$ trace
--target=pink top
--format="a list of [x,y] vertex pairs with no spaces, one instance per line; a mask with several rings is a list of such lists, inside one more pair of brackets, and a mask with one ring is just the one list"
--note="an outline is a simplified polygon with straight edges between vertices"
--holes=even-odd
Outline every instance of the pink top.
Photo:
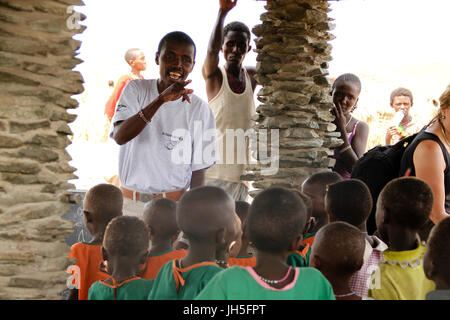
[[295,285],[299,276],[300,268],[295,268],[294,271],[295,272],[293,281],[286,285],[285,287],[278,289],[271,286],[265,282],[261,280],[260,276],[256,273],[252,267],[247,267],[245,268],[255,280],[258,283],[263,287],[270,290],[277,291],[286,291],[292,289]]

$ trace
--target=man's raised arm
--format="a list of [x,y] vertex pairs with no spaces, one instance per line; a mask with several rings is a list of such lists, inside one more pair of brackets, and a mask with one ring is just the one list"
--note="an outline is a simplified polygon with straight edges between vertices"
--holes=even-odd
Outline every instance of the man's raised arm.
[[218,70],[219,60],[219,54],[221,49],[223,37],[223,32],[224,22],[225,18],[228,13],[236,4],[238,0],[219,0],[220,6],[216,22],[212,33],[209,41],[207,54],[202,69],[202,74],[205,80],[206,80]]

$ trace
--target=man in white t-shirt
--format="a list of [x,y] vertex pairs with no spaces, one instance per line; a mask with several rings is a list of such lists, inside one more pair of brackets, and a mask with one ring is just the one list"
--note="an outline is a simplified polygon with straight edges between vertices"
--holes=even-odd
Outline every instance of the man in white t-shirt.
[[119,174],[122,192],[124,196],[124,214],[142,216],[144,203],[154,198],[166,197],[177,201],[187,189],[205,185],[205,171],[215,163],[215,143],[216,137],[214,116],[206,102],[191,93],[194,91],[185,87],[192,81],[186,79],[194,68],[196,48],[191,38],[183,32],[176,31],[168,34],[160,41],[155,60],[160,69],[160,77],[156,79],[139,79],[131,81],[127,84],[117,104],[112,123],[111,137],[120,145],[119,160]]

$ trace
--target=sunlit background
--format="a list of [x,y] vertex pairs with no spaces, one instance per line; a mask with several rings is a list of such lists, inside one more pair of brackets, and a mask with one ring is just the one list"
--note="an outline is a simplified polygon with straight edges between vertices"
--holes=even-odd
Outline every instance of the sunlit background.
[[[335,78],[343,73],[350,72],[359,76],[362,82],[362,92],[354,116],[370,123],[369,148],[384,142],[385,130],[393,114],[389,105],[390,92],[400,86],[408,88],[414,93],[414,103],[411,114],[425,124],[437,109],[432,102],[437,99],[450,81],[450,20],[448,16],[450,9],[450,0],[342,0],[329,2],[331,10],[329,15],[336,27],[332,32],[337,38],[331,42],[333,59],[330,63],[330,78]],[[70,125],[73,131],[72,144],[67,148],[73,159],[70,164],[78,170],[74,173],[80,178],[71,181],[77,189],[86,190],[98,183],[103,183],[117,172],[118,148],[113,141],[107,138],[107,123],[103,114],[104,106],[112,90],[108,85],[109,80],[115,81],[130,70],[124,59],[125,50],[135,47],[141,48],[147,56],[147,70],[143,73],[146,78],[158,78],[158,69],[154,62],[156,49],[160,39],[168,32],[176,30],[184,31],[192,37],[197,47],[196,65],[190,77],[193,81],[191,87],[197,95],[206,100],[206,95],[201,70],[211,31],[217,16],[220,0],[85,0],[85,6],[75,8],[88,17],[81,23],[88,28],[75,38],[82,41],[78,57],[85,61],[76,68],[83,75],[85,91],[81,95],[75,96],[81,106],[71,112],[78,114],[77,120]],[[251,28],[260,23],[259,17],[264,11],[265,1],[247,0],[238,0],[237,6],[228,14],[225,23],[237,20],[245,23]],[[256,65],[256,54],[252,51],[246,56],[245,65]],[[254,47],[254,36],[251,43]]]

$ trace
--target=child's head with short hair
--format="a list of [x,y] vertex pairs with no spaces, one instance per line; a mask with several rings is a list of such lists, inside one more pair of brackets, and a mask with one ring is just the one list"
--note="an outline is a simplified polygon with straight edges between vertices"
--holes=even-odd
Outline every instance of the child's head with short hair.
[[427,242],[427,249],[424,258],[424,270],[427,278],[435,282],[437,290],[450,290],[450,217],[446,217],[433,227]]
[[150,239],[152,243],[159,240],[170,240],[171,244],[176,238],[178,236],[179,230],[176,220],[176,202],[167,198],[158,198],[146,203],[144,207],[143,219],[148,229]]
[[252,243],[257,250],[262,252],[288,255],[290,251],[297,249],[302,239],[302,234],[306,224],[306,207],[302,200],[298,195],[287,189],[283,188],[274,187],[263,191],[256,195],[251,205],[247,222],[247,230],[249,238]]
[[140,265],[145,263],[147,257],[149,242],[148,231],[144,222],[139,218],[131,216],[121,216],[115,218],[108,224],[103,241],[102,251],[104,260],[108,261],[107,266],[108,272],[112,275],[118,272],[122,272],[126,270],[134,275],[138,274]]
[[83,204],[84,220],[87,228],[96,241],[102,241],[106,227],[111,220],[116,217],[122,215],[123,201],[123,196],[121,190],[115,186],[110,184],[99,184],[89,189],[85,196]]
[[312,204],[312,216],[315,218],[319,218],[327,215],[325,208],[325,197],[328,184],[329,185],[343,180],[341,176],[337,173],[332,171],[322,171],[324,172],[319,172],[312,175],[303,182],[302,187],[302,192],[306,195],[310,197]]
[[415,177],[401,177],[390,181],[382,190],[378,198],[376,210],[376,223],[378,231],[383,241],[389,243],[388,230],[390,226],[396,226],[404,230],[408,230],[417,233],[427,220],[431,211],[433,203],[433,192],[427,183]]
[[176,213],[177,222],[180,229],[189,241],[189,252],[200,244],[203,245],[208,244],[216,250],[227,249],[232,242],[237,240],[239,234],[238,225],[236,221],[238,218],[235,212],[235,203],[231,197],[221,188],[210,186],[201,186],[188,191],[181,197],[178,203]]
[[343,221],[357,227],[361,230],[365,230],[365,224],[371,212],[372,206],[372,199],[370,191],[365,183],[357,179],[350,179],[338,182],[329,186],[326,195],[326,202],[325,206],[330,218],[330,222],[339,221]]
[[311,251],[310,266],[316,268],[321,271],[332,284],[337,279],[350,279],[354,273],[361,269],[363,263],[363,259],[366,242],[364,234],[356,227],[346,222],[339,221],[332,222],[321,228],[317,233]]

